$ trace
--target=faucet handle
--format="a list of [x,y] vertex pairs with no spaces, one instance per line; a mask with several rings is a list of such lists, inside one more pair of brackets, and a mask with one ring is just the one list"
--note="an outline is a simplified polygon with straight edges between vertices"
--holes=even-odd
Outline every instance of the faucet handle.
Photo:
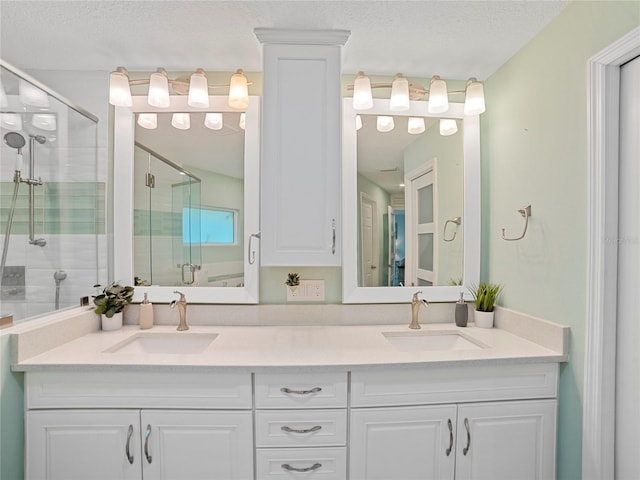
[[423,291],[417,291],[413,294],[412,301],[413,302],[418,302],[421,300],[418,297],[418,295],[423,293]]
[[182,302],[186,302],[185,294],[179,291],[175,290],[173,293],[181,295],[178,301]]

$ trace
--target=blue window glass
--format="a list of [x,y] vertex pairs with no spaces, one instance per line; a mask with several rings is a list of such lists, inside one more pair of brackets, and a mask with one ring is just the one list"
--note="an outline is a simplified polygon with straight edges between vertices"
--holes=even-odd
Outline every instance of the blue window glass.
[[237,211],[204,207],[198,208],[191,208],[185,207],[183,210],[182,220],[183,232],[183,244],[189,244],[232,245],[236,244]]

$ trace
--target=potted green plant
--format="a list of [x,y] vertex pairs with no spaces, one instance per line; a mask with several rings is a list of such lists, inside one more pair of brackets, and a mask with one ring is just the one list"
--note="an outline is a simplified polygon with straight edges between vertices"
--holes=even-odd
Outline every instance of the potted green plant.
[[115,282],[105,287],[98,284],[93,288],[102,288],[102,292],[93,297],[93,303],[96,305],[95,312],[101,315],[102,325],[102,330],[115,330],[122,327],[122,313],[126,305],[131,303],[134,291],[134,287],[128,286],[123,286]]
[[502,285],[486,282],[481,282],[476,286],[469,287],[469,290],[474,300],[475,306],[474,318],[476,326],[482,328],[492,328],[494,321],[494,311],[495,303],[503,288]]
[[285,283],[290,289],[293,293],[295,291],[297,287],[300,283],[300,278],[298,274],[296,273],[288,273]]

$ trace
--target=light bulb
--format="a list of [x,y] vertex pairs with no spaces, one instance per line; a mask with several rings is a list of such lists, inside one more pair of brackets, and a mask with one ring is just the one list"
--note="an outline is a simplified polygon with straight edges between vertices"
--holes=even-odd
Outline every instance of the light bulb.
[[393,81],[389,106],[390,110],[395,111],[404,111],[410,109],[409,87],[407,79],[402,76],[402,74],[398,73]]
[[14,131],[18,131],[22,130],[22,120],[20,115],[16,113],[0,113],[0,126],[8,130]]
[[223,113],[207,113],[205,117],[204,125],[208,128],[214,130],[219,130],[223,128]]
[[373,101],[370,81],[368,77],[367,78],[361,70],[357,75],[354,81],[353,98],[353,106],[354,110],[363,110],[373,108]]
[[242,69],[238,69],[235,74],[232,75],[230,82],[228,103],[230,107],[234,108],[243,109],[247,108],[249,104],[248,93],[248,84],[246,76],[244,74]]
[[454,135],[457,131],[457,123],[455,119],[440,119],[439,129],[440,131],[440,135],[445,136]]
[[172,117],[172,121],[171,123],[174,128],[182,130],[186,130],[190,128],[190,113],[174,113]]
[[166,108],[170,106],[170,99],[168,87],[168,79],[165,70],[160,68],[158,71],[151,74],[150,79],[148,95],[148,104],[158,108]]
[[38,107],[45,108],[49,108],[49,98],[47,93],[25,80],[20,79],[19,86],[19,96],[20,100],[23,104]]
[[132,100],[128,74],[126,70],[122,67],[118,67],[116,71],[110,73],[109,103],[115,106],[126,107],[132,106]]
[[485,102],[484,97],[483,84],[479,82],[473,77],[467,81],[465,92],[464,115],[478,115],[485,112]]
[[55,115],[51,114],[33,114],[32,119],[32,125],[37,128],[48,131],[55,131],[57,127],[57,123]]
[[419,134],[425,132],[425,122],[424,118],[420,117],[410,117],[408,120],[408,130],[407,130],[409,134]]
[[189,106],[197,108],[209,108],[209,95],[207,79],[203,69],[198,69],[195,73],[191,75],[189,84],[188,101]]
[[157,129],[157,113],[139,113],[137,123],[141,127],[147,129]]
[[356,130],[360,130],[361,129],[363,125],[362,120],[360,115],[356,115]]
[[241,113],[239,121],[239,127],[244,130],[245,130],[246,126],[246,115],[245,113]]
[[377,130],[380,132],[384,133],[393,130],[394,126],[394,121],[393,117],[389,116],[378,116],[377,119]]
[[446,83],[436,75],[431,78],[428,105],[428,113],[443,113],[447,111],[449,107],[448,102],[448,95]]

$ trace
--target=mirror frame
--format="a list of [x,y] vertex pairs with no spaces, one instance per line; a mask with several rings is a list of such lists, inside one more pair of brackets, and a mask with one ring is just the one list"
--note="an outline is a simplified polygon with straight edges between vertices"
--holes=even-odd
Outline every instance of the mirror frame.
[[[458,301],[461,290],[466,300],[472,300],[468,287],[478,283],[480,277],[481,219],[480,136],[479,127],[479,116],[464,116],[462,103],[450,103],[446,115],[427,113],[427,101],[411,101],[409,110],[402,112],[393,112],[388,107],[389,101],[385,99],[374,99],[373,107],[365,111],[354,111],[351,98],[343,98],[343,170],[342,174],[343,208],[343,303],[408,303],[413,293],[423,289],[423,297],[429,301],[440,302]],[[371,115],[412,116],[430,118],[453,118],[463,121],[463,193],[463,286],[358,287],[358,270],[357,173],[357,134],[355,126],[356,114]]]
[[189,303],[213,304],[257,304],[259,300],[259,267],[260,263],[258,243],[255,238],[251,246],[256,260],[250,264],[248,248],[251,235],[259,232],[260,114],[260,97],[250,95],[248,107],[245,111],[228,107],[227,96],[209,96],[210,109],[197,109],[187,105],[187,96],[171,95],[171,107],[161,109],[149,106],[145,96],[134,96],[132,108],[114,107],[114,138],[113,142],[114,166],[114,193],[113,197],[114,212],[118,212],[113,224],[114,245],[113,249],[114,267],[114,278],[120,283],[132,285],[134,276],[133,269],[133,173],[135,130],[135,114],[139,112],[150,112],[163,113],[186,112],[200,113],[209,112],[246,112],[244,155],[244,223],[243,231],[244,287],[200,287],[178,286],[136,286],[133,301],[138,302],[142,301],[144,293],[148,293],[150,301],[160,303],[168,303],[176,298],[174,291],[178,289],[184,293]]

